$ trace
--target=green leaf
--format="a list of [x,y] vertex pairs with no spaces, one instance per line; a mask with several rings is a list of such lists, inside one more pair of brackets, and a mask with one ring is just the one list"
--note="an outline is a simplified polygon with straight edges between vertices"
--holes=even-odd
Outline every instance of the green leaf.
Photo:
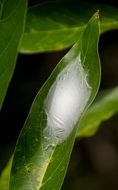
[[5,168],[2,173],[0,177],[0,190],[8,190],[9,180],[11,167],[12,161],[12,159],[10,159],[10,160]]
[[98,96],[95,101],[85,114],[81,120],[79,126],[77,133],[77,137],[82,137],[91,136],[95,134],[100,124],[104,121],[108,119],[114,115],[114,114],[118,112],[118,87],[115,88],[110,90],[104,90],[104,91],[99,93]]
[[61,50],[69,47],[73,44],[78,40],[78,36],[82,33],[86,24],[91,16],[99,9],[101,14],[101,32],[104,32],[113,29],[118,29],[118,9],[101,4],[89,3],[80,3],[79,1],[79,4],[73,3],[74,4],[66,3],[47,3],[30,8],[28,12],[27,22],[25,31],[21,45],[20,52],[25,53],[34,53],[39,52],[52,51]]
[[27,0],[20,0],[16,1],[12,0],[1,0],[0,3],[0,110],[8,87],[10,81],[13,74],[14,69],[17,55],[19,43],[23,32],[24,26],[25,16],[26,14]]
[[78,123],[82,114],[85,109],[91,102],[95,96],[97,92],[99,84],[100,76],[100,67],[98,53],[97,48],[98,44],[99,32],[99,22],[98,13],[96,13],[89,22],[83,34],[79,39],[79,40],[65,56],[59,63],[55,69],[52,73],[48,80],[41,89],[36,97],[34,101],[23,129],[18,140],[15,152],[11,174],[10,183],[10,190],[20,190],[53,190],[57,190],[61,187],[65,174],[74,142]]

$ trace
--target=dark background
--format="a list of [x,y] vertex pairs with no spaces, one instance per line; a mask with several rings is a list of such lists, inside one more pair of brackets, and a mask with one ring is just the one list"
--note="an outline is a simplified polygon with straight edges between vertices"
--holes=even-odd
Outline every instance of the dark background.
[[[18,55],[17,63],[14,74],[12,79],[0,114],[0,172],[3,169],[14,149],[15,144],[19,133],[21,129],[29,111],[31,104],[35,96],[40,88],[46,80],[51,72],[58,62],[65,54],[69,50],[66,50],[53,53],[45,53],[30,55]],[[100,128],[95,136],[89,138],[77,139],[75,144],[71,158],[69,167],[62,189],[75,190],[118,190],[118,115],[116,114],[109,120],[101,124]],[[99,50],[101,62],[102,70],[102,77],[100,89],[104,89],[114,87],[118,85],[118,31],[116,30],[105,33],[100,37],[99,46]],[[97,1],[99,3],[107,3],[108,5],[117,6],[117,1],[110,0],[102,1],[104,0]],[[29,6],[30,6],[39,2],[43,2],[45,1],[34,0],[29,1]],[[79,1],[73,0],[73,3],[79,4]]]

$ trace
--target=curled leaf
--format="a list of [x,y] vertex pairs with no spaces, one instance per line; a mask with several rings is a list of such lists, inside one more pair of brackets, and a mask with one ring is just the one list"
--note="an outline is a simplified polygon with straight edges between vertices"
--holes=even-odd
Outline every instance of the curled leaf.
[[59,63],[52,73],[48,80],[41,89],[37,95],[34,101],[23,129],[20,135],[17,143],[11,172],[10,185],[9,189],[12,190],[22,190],[48,190],[56,190],[60,189],[63,181],[68,164],[70,156],[74,142],[78,123],[83,113],[86,108],[93,100],[97,92],[99,86],[100,76],[100,67],[97,46],[98,46],[99,32],[99,17],[97,12],[89,22],[83,34],[80,39],[65,56]]

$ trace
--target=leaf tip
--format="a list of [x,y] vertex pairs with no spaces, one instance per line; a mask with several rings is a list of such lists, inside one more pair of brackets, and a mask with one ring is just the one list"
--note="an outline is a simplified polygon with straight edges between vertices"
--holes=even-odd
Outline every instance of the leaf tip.
[[99,12],[101,11],[97,10],[97,12],[95,14],[95,18],[98,19],[99,19]]

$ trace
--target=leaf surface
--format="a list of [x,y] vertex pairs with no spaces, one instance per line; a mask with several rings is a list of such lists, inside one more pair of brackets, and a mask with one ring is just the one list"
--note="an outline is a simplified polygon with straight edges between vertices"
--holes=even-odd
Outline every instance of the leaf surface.
[[45,4],[35,6],[29,9],[28,14],[26,27],[25,31],[21,45],[20,52],[25,53],[32,53],[41,52],[52,51],[61,50],[69,47],[73,45],[78,39],[80,35],[83,31],[86,25],[86,24],[93,14],[98,10],[100,11],[101,18],[101,32],[104,32],[113,29],[118,29],[118,9],[116,8],[107,6],[107,5],[91,3],[80,3],[79,1],[79,4],[73,3],[74,4],[68,3],[43,3]]
[[18,51],[18,48],[22,33],[23,33],[25,17],[26,14],[27,0],[20,0],[16,1],[12,0],[1,0],[0,3],[0,110],[5,97],[8,86],[14,71],[16,59]]
[[98,13],[96,13],[89,22],[83,34],[79,40],[58,64],[47,81],[41,89],[37,95],[34,101],[23,129],[18,140],[13,161],[13,165],[11,171],[10,186],[9,190],[19,190],[52,190],[56,190],[60,189],[66,172],[70,156],[74,142],[78,123],[84,111],[88,106],[94,98],[97,92],[99,84],[100,78],[100,67],[98,53],[97,49],[98,45],[99,33],[99,22]]

